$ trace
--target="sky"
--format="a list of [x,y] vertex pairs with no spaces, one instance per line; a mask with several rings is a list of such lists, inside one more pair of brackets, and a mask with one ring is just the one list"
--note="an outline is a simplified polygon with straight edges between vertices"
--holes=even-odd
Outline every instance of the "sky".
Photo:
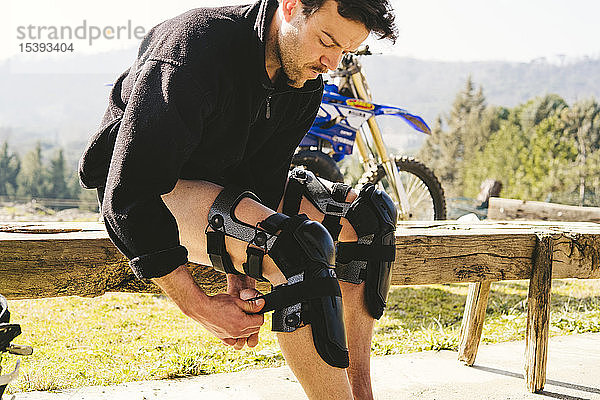
[[[372,47],[379,52],[430,60],[453,61],[475,61],[494,60],[526,62],[545,57],[554,63],[586,56],[600,58],[600,24],[596,21],[600,13],[600,1],[594,0],[413,0],[392,0],[401,36],[395,46],[373,42]],[[24,61],[48,57],[47,53],[26,53],[21,50],[26,43],[36,41],[26,38],[19,38],[19,27],[38,26],[67,26],[74,29],[86,22],[87,28],[94,26],[100,29],[127,25],[143,27],[146,31],[157,23],[195,7],[244,3],[244,0],[171,0],[105,0],[98,2],[75,0],[2,0],[4,11],[0,16],[0,62],[10,58]],[[98,53],[114,50],[137,47],[138,39],[96,39],[90,46],[88,33],[86,40],[62,40],[74,44],[73,55]],[[62,53],[53,53],[53,57],[63,57]]]

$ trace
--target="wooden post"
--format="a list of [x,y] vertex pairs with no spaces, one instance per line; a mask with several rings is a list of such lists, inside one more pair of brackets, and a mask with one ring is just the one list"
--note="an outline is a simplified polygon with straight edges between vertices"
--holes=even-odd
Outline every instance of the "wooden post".
[[469,366],[474,364],[478,349],[482,332],[487,305],[491,282],[485,281],[470,284],[463,317],[460,334],[459,349],[458,359]]
[[528,389],[532,392],[537,392],[543,389],[546,379],[546,369],[548,346],[550,309],[550,299],[552,264],[552,240],[550,234],[538,234],[536,248],[534,254],[528,297],[528,309],[526,339],[525,361],[524,370]]

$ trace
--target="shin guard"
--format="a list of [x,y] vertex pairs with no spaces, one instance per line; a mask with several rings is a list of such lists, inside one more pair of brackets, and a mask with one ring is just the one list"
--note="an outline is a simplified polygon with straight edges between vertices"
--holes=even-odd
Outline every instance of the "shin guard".
[[235,218],[234,211],[241,200],[246,197],[259,201],[257,197],[249,192],[241,192],[226,188],[218,195],[209,212],[209,226],[213,231],[207,230],[207,249],[214,267],[221,272],[237,273],[226,250],[224,236],[230,236],[247,242],[247,262],[243,264],[244,272],[255,279],[265,280],[262,273],[262,261],[265,254],[269,255],[287,279],[287,283],[273,287],[271,293],[261,296],[266,301],[261,313],[273,311],[272,330],[280,332],[291,332],[304,325],[310,324],[316,350],[325,362],[335,367],[346,368],[349,363],[342,307],[340,287],[333,268],[335,247],[332,238],[321,224],[310,220],[304,215],[287,216],[275,213],[254,227]]
[[357,284],[365,282],[365,296],[367,308],[374,318],[379,319],[383,313],[390,284],[392,263],[395,258],[395,230],[397,215],[397,210],[392,200],[388,195],[371,184],[365,185],[353,203],[346,203],[345,199],[350,189],[347,185],[335,183],[331,192],[312,172],[296,167],[290,174],[284,200],[284,212],[298,212],[303,195],[316,207],[325,214],[323,224],[337,241],[341,229],[340,218],[346,218],[357,233],[358,241],[353,243],[339,242],[337,246],[336,259],[336,274],[340,280]]

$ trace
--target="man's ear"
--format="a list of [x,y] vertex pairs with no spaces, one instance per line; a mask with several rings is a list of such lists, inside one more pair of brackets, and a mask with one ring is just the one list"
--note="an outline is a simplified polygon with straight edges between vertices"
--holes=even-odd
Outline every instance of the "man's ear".
[[289,23],[292,18],[297,12],[301,12],[302,5],[301,0],[281,0],[280,5],[282,9],[283,15],[284,20]]

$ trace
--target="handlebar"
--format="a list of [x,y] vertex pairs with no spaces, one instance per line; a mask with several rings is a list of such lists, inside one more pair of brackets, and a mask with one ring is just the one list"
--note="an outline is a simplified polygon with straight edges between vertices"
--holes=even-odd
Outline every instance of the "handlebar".
[[373,54],[370,50],[368,45],[362,45],[364,46],[360,46],[354,53],[353,51],[353,55],[361,56],[366,55],[371,55]]
[[[349,53],[344,54],[340,63],[337,69],[329,73],[329,76],[333,78],[338,77],[346,77],[361,71],[361,66],[357,56],[364,56],[373,55],[369,48],[369,45],[363,45],[358,47],[356,51]],[[374,54],[380,54],[379,52]]]

